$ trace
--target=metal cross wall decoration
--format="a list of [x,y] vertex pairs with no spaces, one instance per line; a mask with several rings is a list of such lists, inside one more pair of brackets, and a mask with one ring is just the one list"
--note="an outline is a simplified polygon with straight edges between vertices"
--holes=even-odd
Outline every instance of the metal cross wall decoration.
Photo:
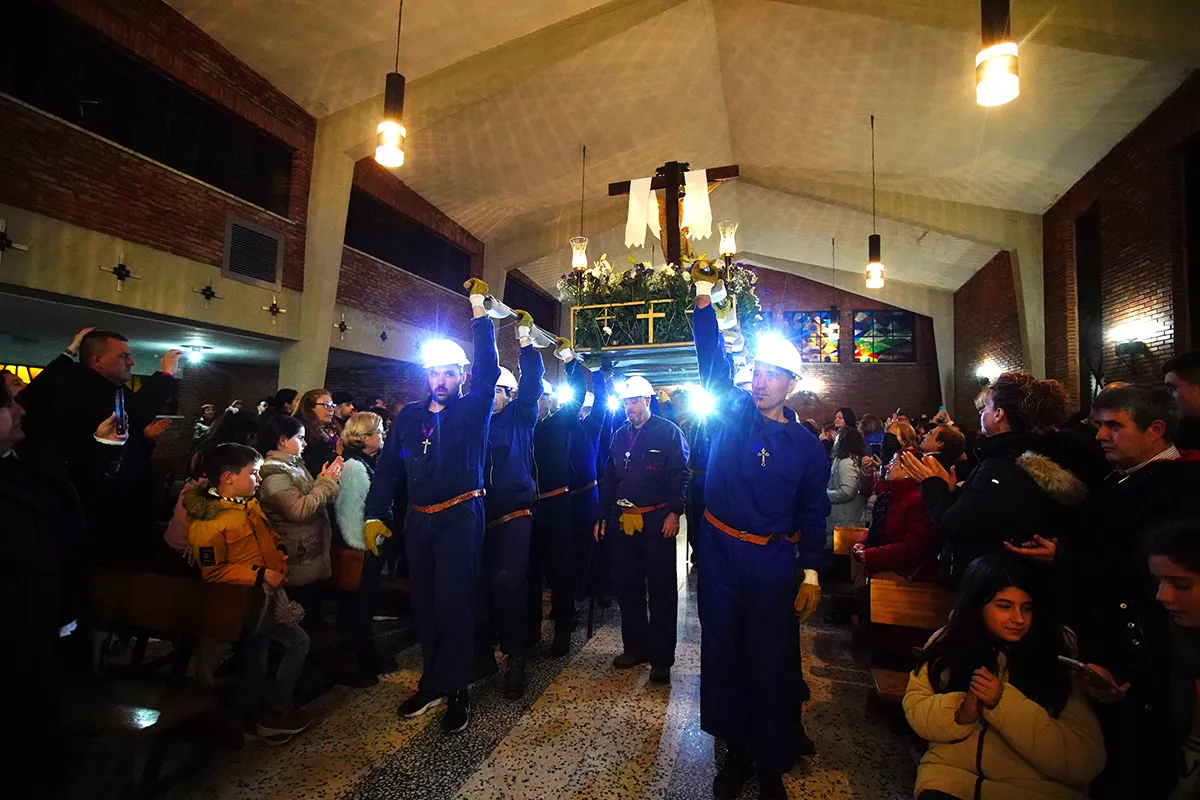
[[193,292],[199,294],[204,297],[206,311],[210,306],[210,301],[213,299],[223,299],[223,297],[217,294],[211,283],[205,285],[202,289],[193,289]]
[[272,317],[272,325],[275,325],[279,314],[286,314],[287,310],[279,306],[276,296],[273,295],[272,302],[269,306],[262,306],[262,310],[269,312]]
[[345,332],[353,329],[345,322],[345,317],[343,312],[339,322],[334,324],[333,327],[339,331],[340,336],[340,340],[344,341]]
[[381,344],[381,348],[386,347],[386,343],[388,340],[388,334],[386,329],[382,329],[380,335]]
[[6,232],[6,220],[0,217],[0,259],[2,259],[2,255],[5,250],[10,249],[18,250],[27,252],[29,248],[24,244],[16,242],[9,237]]
[[117,280],[117,292],[123,292],[124,282],[129,279],[141,280],[141,276],[135,274],[127,267],[126,262],[125,253],[120,253],[116,267],[107,267],[101,266],[99,270],[112,274]]

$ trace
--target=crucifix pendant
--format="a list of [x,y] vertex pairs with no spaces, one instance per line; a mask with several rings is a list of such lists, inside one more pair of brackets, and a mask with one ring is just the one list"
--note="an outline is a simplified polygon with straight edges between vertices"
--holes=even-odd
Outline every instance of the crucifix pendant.
[[631,453],[627,451],[624,455],[624,466],[627,470],[629,467],[631,457]]
[[432,443],[430,439],[426,438],[422,443],[423,447],[423,454],[427,454],[428,448]]
[[766,461],[770,454],[763,446],[759,452],[755,454],[761,458],[761,466],[764,467],[766,466]]

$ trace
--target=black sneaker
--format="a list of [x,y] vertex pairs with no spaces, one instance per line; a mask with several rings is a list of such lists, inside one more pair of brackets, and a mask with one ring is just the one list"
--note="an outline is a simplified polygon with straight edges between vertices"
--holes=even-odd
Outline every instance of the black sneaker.
[[494,653],[489,649],[488,651],[476,653],[472,659],[472,682],[477,681],[483,678],[498,673],[498,668]]
[[787,793],[783,783],[781,775],[760,775],[758,776],[759,782],[759,800],[787,800]]
[[556,627],[553,641],[551,649],[551,657],[556,658],[562,658],[569,654],[571,646],[571,630]]
[[629,669],[636,667],[642,664],[648,663],[648,659],[632,653],[625,652],[614,658],[612,663],[613,667],[620,670]]
[[419,717],[428,711],[441,705],[447,700],[446,694],[437,691],[427,690],[418,690],[398,707],[397,711],[400,716],[408,718]]
[[713,795],[715,800],[733,800],[739,796],[745,783],[750,777],[752,772],[748,755],[744,748],[730,746],[722,766],[714,779],[713,786]]
[[525,691],[526,680],[525,675],[527,660],[526,656],[509,656],[507,666],[503,681],[503,692],[505,697],[512,700],[517,700],[521,698]]
[[456,734],[465,730],[469,723],[469,696],[467,690],[450,693],[447,709],[441,723],[443,732],[447,734]]
[[663,684],[670,684],[670,672],[671,668],[668,666],[653,666],[650,675],[650,681],[654,683]]

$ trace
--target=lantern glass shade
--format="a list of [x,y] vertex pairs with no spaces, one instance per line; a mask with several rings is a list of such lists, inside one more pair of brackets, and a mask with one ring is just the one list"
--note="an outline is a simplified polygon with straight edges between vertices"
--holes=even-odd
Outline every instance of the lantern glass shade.
[[1020,94],[1018,67],[1018,45],[1008,40],[985,48],[978,53],[976,60],[977,105],[988,107],[997,106],[1010,102]]
[[724,257],[732,257],[737,251],[735,236],[739,223],[735,221],[724,220],[717,223],[718,230],[720,234],[720,243],[719,245],[720,255]]
[[586,237],[581,236],[571,237],[569,241],[572,251],[571,267],[574,269],[584,269],[588,266],[586,249],[589,241]]
[[866,272],[866,289],[879,289],[884,287],[884,266],[881,259],[881,236],[873,233],[869,238],[869,257]]

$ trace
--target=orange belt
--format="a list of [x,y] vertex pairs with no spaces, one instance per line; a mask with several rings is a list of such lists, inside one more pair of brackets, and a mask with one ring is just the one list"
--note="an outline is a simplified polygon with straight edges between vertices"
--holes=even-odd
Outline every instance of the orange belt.
[[656,505],[641,507],[626,507],[618,505],[617,507],[621,513],[634,514],[647,514],[668,507],[669,503],[663,502]]
[[571,495],[574,496],[588,491],[597,486],[598,480],[594,480],[586,485],[570,490]]
[[521,509],[503,516],[498,519],[491,521],[486,524],[486,529],[490,530],[515,519],[527,516],[532,516],[532,509]]
[[794,544],[799,540],[799,532],[789,535],[778,534],[758,535],[732,528],[719,520],[707,508],[704,513],[704,518],[710,522],[716,529],[734,538],[762,546],[769,544],[772,540],[782,537]]
[[477,497],[481,497],[485,495],[485,490],[481,489],[476,489],[459,495],[444,502],[428,506],[412,505],[412,509],[418,512],[426,514],[434,514],[439,513],[459,504]]
[[552,498],[568,492],[569,488],[570,487],[564,486],[538,495],[538,499],[541,500]]

